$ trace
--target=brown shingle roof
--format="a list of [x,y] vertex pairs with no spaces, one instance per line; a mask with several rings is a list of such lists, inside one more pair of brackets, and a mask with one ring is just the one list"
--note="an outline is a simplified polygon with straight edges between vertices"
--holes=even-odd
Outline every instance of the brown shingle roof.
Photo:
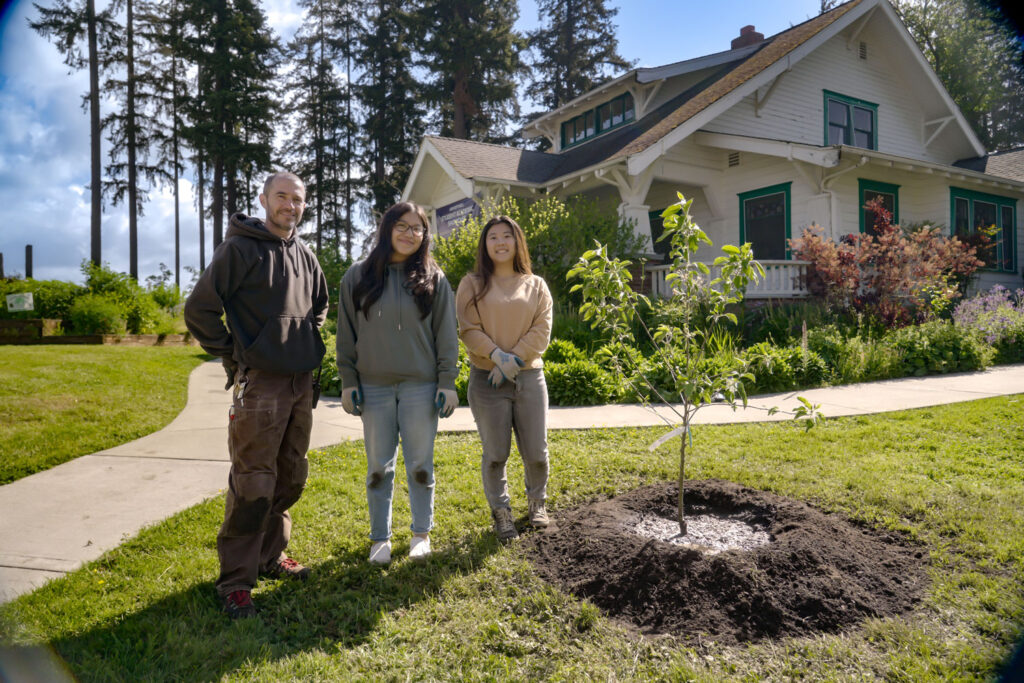
[[673,130],[778,61],[860,4],[863,0],[852,0],[845,4],[765,40],[764,46],[722,78],[663,119],[644,134],[609,158],[629,156],[643,151],[663,138]]
[[541,183],[549,179],[561,160],[557,155],[546,153],[465,140],[432,136],[426,137],[461,175],[468,178],[483,177],[516,182]]
[[1024,148],[995,153],[986,156],[961,160],[954,163],[955,166],[1021,182],[1024,182]]

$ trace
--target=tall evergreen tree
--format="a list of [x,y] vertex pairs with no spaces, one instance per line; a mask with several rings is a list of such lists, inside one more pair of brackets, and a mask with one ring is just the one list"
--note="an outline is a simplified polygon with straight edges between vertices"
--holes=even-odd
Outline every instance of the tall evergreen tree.
[[978,0],[894,0],[894,6],[941,81],[987,150],[996,151],[1024,145],[1024,47],[999,14]]
[[526,71],[519,54],[526,47],[526,39],[514,30],[518,9],[516,0],[491,0],[485,3],[474,0],[425,0],[418,13],[425,38],[417,42],[421,56],[419,63],[430,75],[424,89],[426,101],[434,108],[435,124],[443,135],[459,138],[501,142],[509,140],[508,125],[519,119],[519,107],[516,95],[516,79]]
[[214,248],[222,242],[225,213],[238,211],[241,185],[241,199],[251,204],[253,179],[257,172],[270,169],[275,103],[271,97],[278,47],[267,26],[264,14],[251,0],[182,0],[183,19],[191,27],[182,49],[188,61],[197,67],[197,82],[192,95],[183,103],[187,119],[185,132],[191,146],[203,154],[204,170],[212,168],[211,207]]
[[142,38],[152,32],[140,34],[137,29],[136,0],[119,0],[114,4],[125,8],[124,45],[112,54],[109,66],[116,74],[105,82],[102,90],[122,105],[104,117],[102,124],[110,141],[109,162],[106,168],[107,177],[104,182],[104,194],[110,196],[115,206],[127,200],[129,223],[129,275],[138,281],[138,219],[143,213],[143,207],[148,195],[140,180],[144,178],[149,187],[169,177],[170,170],[158,162],[149,161],[164,136],[164,123],[158,119],[162,85],[151,70],[155,67],[149,57],[153,47]]
[[631,68],[632,63],[619,56],[613,20],[619,9],[607,7],[605,0],[538,0],[538,13],[542,26],[529,34],[529,46],[534,56],[532,66],[534,78],[526,90],[527,96],[542,105],[546,111],[555,109],[593,88],[609,77],[614,71]]
[[166,184],[170,184],[174,198],[174,233],[175,245],[174,268],[175,284],[180,286],[181,262],[180,179],[184,171],[183,160],[187,152],[182,137],[183,120],[179,108],[188,89],[184,61],[182,57],[182,24],[179,0],[172,0],[169,4],[160,0],[145,0],[139,3],[138,32],[140,39],[147,47],[139,56],[140,85],[149,96],[150,114],[159,124],[150,130],[154,147],[153,165],[159,170],[159,179]]
[[351,108],[347,100],[352,94],[342,75],[350,48],[344,32],[357,17],[353,0],[301,0],[300,4],[306,10],[304,23],[289,46],[289,54],[293,69],[286,77],[289,99],[288,108],[293,126],[286,148],[290,168],[305,179],[307,190],[307,214],[314,216],[315,226],[314,240],[318,254],[323,248],[325,232],[333,232],[332,244],[338,249],[341,232],[350,230],[340,212],[340,198],[348,181],[346,172],[351,154],[349,131],[354,125],[350,118]]
[[400,0],[374,0],[367,8],[360,36],[357,61],[362,65],[363,70],[358,81],[357,92],[364,118],[361,132],[360,157],[364,180],[362,193],[369,203],[371,215],[379,215],[398,199],[411,170],[417,147],[424,130],[423,109],[418,102],[418,87],[412,72],[412,57],[409,47],[417,36],[410,30],[413,20],[405,8],[407,3]]
[[[90,259],[94,265],[101,265],[102,184],[100,90],[100,80],[99,73],[102,59],[116,46],[119,32],[108,8],[97,15],[94,0],[58,0],[52,8],[46,8],[34,3],[40,14],[40,20],[28,24],[41,35],[52,40],[64,55],[64,63],[74,70],[89,68],[89,89],[84,99],[90,115],[90,180],[91,202]],[[83,55],[81,43],[85,39],[86,51]]]

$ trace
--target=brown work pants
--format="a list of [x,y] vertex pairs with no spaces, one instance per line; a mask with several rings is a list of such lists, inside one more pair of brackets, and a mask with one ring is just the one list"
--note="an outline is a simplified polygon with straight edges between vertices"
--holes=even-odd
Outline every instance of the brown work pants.
[[[291,518],[287,510],[300,498],[308,473],[307,452],[312,424],[312,373],[280,374],[251,369],[240,369],[236,377],[228,438],[231,466],[223,523],[217,537],[220,574],[216,584],[218,593],[223,597],[236,590],[251,590],[256,584],[260,571],[282,558],[290,536]],[[243,382],[246,387],[240,399],[239,394]]]

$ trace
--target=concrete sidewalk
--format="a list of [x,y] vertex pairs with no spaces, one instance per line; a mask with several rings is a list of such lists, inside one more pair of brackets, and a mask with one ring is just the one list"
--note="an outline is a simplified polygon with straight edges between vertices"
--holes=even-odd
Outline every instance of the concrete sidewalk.
[[[101,556],[145,527],[220,493],[226,485],[229,466],[227,447],[227,412],[230,402],[219,363],[210,361],[196,368],[190,376],[187,406],[165,429],[132,442],[74,460],[0,488],[0,602],[10,600]],[[769,407],[791,410],[798,406],[797,393],[820,406],[827,417],[901,410],[1024,392],[1024,364],[973,373],[895,380],[754,397],[748,409],[734,411],[724,405],[707,406],[698,413],[696,423],[712,424],[790,419],[785,414],[766,415]],[[662,425],[678,422],[667,408],[654,410],[634,405],[550,409],[549,429]],[[315,412],[310,448],[319,448],[362,436],[361,420],[342,411],[340,400],[324,396]],[[460,407],[451,418],[440,420],[441,431],[475,431],[475,425],[468,407]]]

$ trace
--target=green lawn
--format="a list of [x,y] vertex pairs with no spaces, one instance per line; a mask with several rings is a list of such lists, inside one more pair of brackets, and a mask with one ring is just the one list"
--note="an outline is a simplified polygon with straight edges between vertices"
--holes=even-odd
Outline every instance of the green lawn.
[[[905,617],[871,620],[845,633],[732,647],[706,642],[697,647],[668,638],[642,638],[604,616],[597,608],[540,581],[517,543],[502,549],[493,539],[478,477],[478,444],[475,434],[443,435],[437,441],[436,558],[421,566],[407,560],[409,515],[402,470],[395,508],[396,561],[385,571],[366,564],[368,519],[363,486],[364,458],[360,441],[312,453],[309,489],[294,510],[293,555],[315,568],[307,585],[265,580],[253,594],[262,611],[259,620],[231,624],[219,611],[213,588],[217,567],[214,538],[222,515],[222,501],[210,500],[149,529],[90,565],[0,608],[0,643],[51,644],[81,680],[404,680],[408,679],[523,680],[755,680],[768,679],[937,681],[990,679],[1008,655],[1024,621],[1024,431],[1021,421],[1024,395],[912,411],[826,421],[807,434],[791,423],[704,427],[697,432],[690,476],[723,478],[806,500],[874,526],[900,530],[929,549],[931,583],[923,604]],[[550,504],[556,510],[675,475],[674,443],[648,455],[646,447],[662,429],[552,432]],[[516,512],[524,512],[520,467],[512,467]]]
[[4,484],[75,458],[127,442],[162,428],[182,410],[186,402],[188,374],[206,357],[198,347],[6,346],[0,349],[0,484]]

